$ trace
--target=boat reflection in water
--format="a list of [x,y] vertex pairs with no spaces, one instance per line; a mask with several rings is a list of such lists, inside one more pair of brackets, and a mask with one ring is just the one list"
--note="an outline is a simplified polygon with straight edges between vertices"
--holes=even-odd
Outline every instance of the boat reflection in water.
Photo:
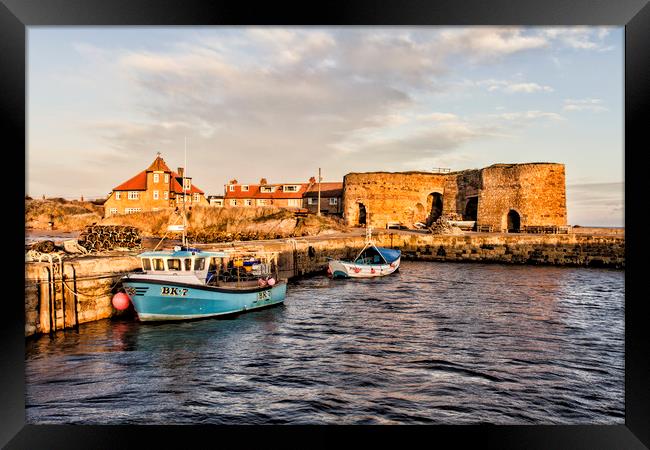
[[287,284],[285,280],[278,280],[277,253],[269,252],[212,252],[186,247],[175,247],[173,251],[153,251],[140,254],[142,272],[131,273],[122,278],[124,289],[132,303],[140,321],[186,320],[233,314],[262,308],[285,302]]

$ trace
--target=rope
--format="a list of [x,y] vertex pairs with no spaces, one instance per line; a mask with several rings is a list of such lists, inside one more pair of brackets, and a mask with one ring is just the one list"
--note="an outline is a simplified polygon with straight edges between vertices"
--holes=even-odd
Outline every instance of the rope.
[[[101,279],[109,278],[113,278],[117,276],[122,276],[127,274],[131,272],[118,272],[108,275],[104,275],[85,277],[77,277],[77,281],[83,281]],[[43,280],[31,278],[30,279],[26,279],[26,281],[33,281],[33,284],[26,284],[26,287],[36,286],[42,284],[49,284],[50,282]]]
[[[98,296],[98,294],[94,294],[92,295],[86,294],[79,292],[79,290],[75,293],[67,284],[65,280],[63,280],[63,286],[67,289],[74,295],[78,297],[80,295],[89,298]],[[113,284],[106,292],[111,292],[114,287],[121,281],[119,280]]]

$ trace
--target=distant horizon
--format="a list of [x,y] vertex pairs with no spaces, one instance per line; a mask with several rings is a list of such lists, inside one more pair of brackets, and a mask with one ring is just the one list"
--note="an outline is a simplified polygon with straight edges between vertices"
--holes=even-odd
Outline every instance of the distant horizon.
[[346,173],[428,171],[439,166],[458,172],[498,164],[516,164],[546,161],[565,164],[568,222],[624,227],[623,72],[623,27],[244,27],[111,27],[27,27],[28,117],[26,193],[33,198],[50,197],[73,198],[104,198],[113,188],[149,166],[158,151],[172,168],[183,166],[185,137],[187,141],[188,172],[206,195],[222,195],[223,186],[232,178],[251,184],[264,177],[272,183],[305,182],[322,168],[324,182],[341,181]]

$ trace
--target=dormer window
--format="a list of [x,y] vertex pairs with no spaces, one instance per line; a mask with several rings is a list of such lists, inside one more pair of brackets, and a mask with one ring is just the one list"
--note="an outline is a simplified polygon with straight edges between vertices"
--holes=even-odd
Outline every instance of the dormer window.
[[260,192],[265,193],[272,193],[273,191],[273,187],[269,186],[264,186],[260,188]]
[[121,198],[121,192],[117,191],[115,193],[115,198],[116,200],[120,200]]
[[284,185],[283,187],[283,191],[286,192],[297,192],[299,187],[300,186],[294,185]]
[[187,178],[185,180],[185,189],[187,189],[187,190],[191,188],[191,179]]
[[235,190],[235,185],[229,185],[229,190],[230,192],[234,192]]
[[249,190],[249,185],[243,185],[242,184],[241,189],[243,192],[248,192]]

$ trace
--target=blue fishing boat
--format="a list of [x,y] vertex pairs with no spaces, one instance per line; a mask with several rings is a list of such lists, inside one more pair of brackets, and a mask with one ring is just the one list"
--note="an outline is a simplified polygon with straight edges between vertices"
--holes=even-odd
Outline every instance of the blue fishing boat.
[[182,231],[182,245],[170,250],[144,252],[139,255],[142,271],[130,273],[122,278],[122,285],[137,314],[139,321],[158,321],[196,319],[244,312],[283,303],[286,295],[287,283],[278,278],[277,252],[246,252],[204,251],[188,247],[186,236],[187,219],[185,207],[187,185],[183,175],[183,198],[181,215],[183,225],[168,225],[168,231]]
[[382,247],[377,247],[373,242],[371,228],[367,228],[366,243],[364,247],[357,256],[352,261],[329,259],[328,264],[328,275],[333,278],[364,278],[384,276],[391,274],[398,270],[401,259],[401,251]]
[[253,254],[238,254],[230,252],[215,252],[177,246],[173,251],[155,251],[145,252],[138,255],[142,265],[142,272],[134,272],[122,277],[122,284],[125,291],[132,303],[140,321],[156,321],[193,319],[217,316],[254,310],[281,303],[285,300],[287,286],[286,281],[277,281],[277,253]]

